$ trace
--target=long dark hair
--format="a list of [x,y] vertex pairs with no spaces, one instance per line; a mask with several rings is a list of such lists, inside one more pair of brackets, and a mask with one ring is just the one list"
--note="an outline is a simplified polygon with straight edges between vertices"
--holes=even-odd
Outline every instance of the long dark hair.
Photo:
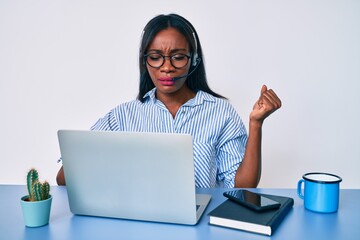
[[[170,14],[168,15],[159,15],[150,20],[144,29],[140,47],[139,60],[140,77],[139,92],[137,99],[143,102],[144,101],[143,96],[149,91],[155,87],[147,70],[144,56],[147,52],[149,46],[156,35],[160,31],[171,27],[177,29],[187,40],[190,46],[191,55],[197,54],[199,59],[203,59],[202,48],[197,33],[191,23],[183,17],[176,14]],[[201,90],[210,94],[216,97],[225,98],[211,90],[207,83],[204,61],[199,61],[197,67],[191,75],[187,77],[186,83],[189,88],[195,92]],[[195,67],[192,65],[188,72],[190,72]]]

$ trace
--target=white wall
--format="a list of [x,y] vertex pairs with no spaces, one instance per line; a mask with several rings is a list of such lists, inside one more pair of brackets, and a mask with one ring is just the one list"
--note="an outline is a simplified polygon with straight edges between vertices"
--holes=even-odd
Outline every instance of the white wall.
[[164,1],[160,0],[123,2],[115,0],[63,0],[49,1],[1,0],[0,5],[0,170],[0,184],[24,184],[26,171],[33,166],[39,169],[41,176],[54,184],[57,171],[60,166],[56,161],[60,154],[58,147],[56,131],[63,128],[86,129],[118,103],[133,99],[137,96],[138,76],[137,58],[141,32],[148,20],[160,13],[179,13],[191,21],[199,33],[205,56],[205,60],[210,86],[216,91],[228,97],[247,125],[250,111],[263,83],[276,90],[283,102],[283,107],[266,120],[263,132],[263,176],[259,187],[294,187],[303,173],[310,171],[325,171],[339,174],[343,179],[342,188],[360,188],[360,178],[358,172],[360,168],[360,106],[360,1],[340,0],[316,0],[294,1],[285,0],[209,1]]

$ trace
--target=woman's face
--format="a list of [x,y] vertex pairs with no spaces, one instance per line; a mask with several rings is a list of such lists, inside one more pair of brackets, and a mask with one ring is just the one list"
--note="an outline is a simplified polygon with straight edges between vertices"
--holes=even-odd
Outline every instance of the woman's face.
[[[177,92],[183,89],[187,89],[185,84],[186,78],[182,78],[174,81],[172,78],[182,76],[187,74],[189,70],[191,62],[191,59],[189,59],[188,63],[184,66],[180,68],[176,68],[171,64],[170,57],[166,57],[163,65],[157,68],[152,67],[148,63],[152,59],[148,57],[147,65],[147,69],[152,80],[154,84],[157,89],[157,94],[169,94]],[[179,53],[179,56],[186,55],[190,56],[190,52],[189,45],[185,37],[178,31],[174,28],[169,28],[159,32],[154,38],[152,42],[148,48],[147,54],[155,53],[160,54],[164,56],[173,56]],[[156,61],[161,61],[161,56],[159,59],[155,58],[152,58]],[[179,61],[177,60],[182,58],[177,58],[172,61]]]

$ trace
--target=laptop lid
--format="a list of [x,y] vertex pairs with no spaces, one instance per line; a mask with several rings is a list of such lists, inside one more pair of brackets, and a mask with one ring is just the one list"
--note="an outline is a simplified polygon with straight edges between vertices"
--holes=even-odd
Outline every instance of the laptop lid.
[[[70,209],[74,214],[128,219],[185,224],[196,224],[210,200],[209,195],[196,196],[195,187],[192,136],[185,134],[153,133],[99,131],[68,130],[59,130],[58,135],[66,182]],[[196,197],[201,198],[201,206],[196,207]]]

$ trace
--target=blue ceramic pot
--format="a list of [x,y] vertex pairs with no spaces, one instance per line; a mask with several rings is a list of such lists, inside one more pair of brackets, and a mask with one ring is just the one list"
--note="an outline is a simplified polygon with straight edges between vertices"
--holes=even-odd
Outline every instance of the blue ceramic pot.
[[50,211],[51,210],[52,196],[50,195],[49,199],[34,202],[26,201],[27,198],[28,200],[28,196],[25,196],[21,198],[21,206],[23,214],[25,225],[29,227],[38,227],[46,225],[49,223]]

